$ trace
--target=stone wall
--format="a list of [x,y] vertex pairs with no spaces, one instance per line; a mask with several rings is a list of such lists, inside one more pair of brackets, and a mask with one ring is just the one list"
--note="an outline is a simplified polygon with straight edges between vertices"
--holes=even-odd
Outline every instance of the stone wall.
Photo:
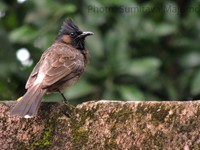
[[200,101],[186,102],[134,102],[110,101],[102,101],[97,102],[93,101],[87,102],[79,105],[75,108],[67,106],[63,103],[42,103],[37,117],[29,119],[14,117],[9,116],[9,111],[16,102],[10,101],[4,101],[0,102],[0,146],[1,150],[5,150],[18,149],[22,150],[27,149],[40,149],[44,150],[48,149],[57,150],[73,150],[71,149],[84,150],[107,150],[111,149],[118,150],[161,149],[182,149],[186,150],[195,149],[200,149]]

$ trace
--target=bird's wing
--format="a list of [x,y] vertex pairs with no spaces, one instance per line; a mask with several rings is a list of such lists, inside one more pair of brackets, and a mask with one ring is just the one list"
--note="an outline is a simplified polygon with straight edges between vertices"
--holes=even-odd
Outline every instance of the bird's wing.
[[36,78],[39,70],[40,64],[40,62],[38,62],[32,71],[26,83],[25,89],[26,88],[27,89],[32,85]]
[[45,72],[45,76],[42,82],[42,86],[43,88],[48,87],[64,79],[67,81],[67,77],[69,77],[68,81],[69,80],[74,77],[79,76],[84,70],[84,58],[82,54],[78,51],[76,49],[69,47],[62,48],[64,47],[60,48],[56,48],[48,51],[50,52],[48,53],[47,53],[42,65],[41,68],[42,69],[46,70]]

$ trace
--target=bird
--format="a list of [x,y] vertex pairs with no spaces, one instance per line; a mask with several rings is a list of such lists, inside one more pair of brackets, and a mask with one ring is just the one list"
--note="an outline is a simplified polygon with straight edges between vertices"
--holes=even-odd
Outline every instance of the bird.
[[54,42],[42,55],[39,61],[35,66],[30,75],[26,83],[25,87],[27,91],[21,99],[12,109],[10,112],[10,116],[17,116],[27,118],[31,118],[37,115],[38,110],[41,104],[43,96],[46,94],[53,93],[57,92],[61,94],[65,102],[67,103],[67,99],[65,97],[63,93],[65,88],[72,86],[75,82],[79,80],[89,62],[89,51],[85,47],[85,38],[88,36],[93,35],[93,32],[84,32],[75,24],[71,18],[66,18],[63,23],[59,32]]

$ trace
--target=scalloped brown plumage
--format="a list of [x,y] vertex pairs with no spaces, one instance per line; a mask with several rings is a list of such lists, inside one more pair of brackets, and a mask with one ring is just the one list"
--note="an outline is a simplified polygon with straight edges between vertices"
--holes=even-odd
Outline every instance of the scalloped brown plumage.
[[43,97],[46,93],[59,92],[63,95],[62,93],[65,88],[70,86],[74,84],[80,77],[83,73],[86,66],[88,62],[88,52],[85,48],[84,41],[86,36],[92,35],[92,32],[83,32],[75,25],[71,19],[67,18],[64,22],[58,35],[54,43],[44,52],[39,61],[34,68],[27,81],[26,86],[27,91],[21,100],[15,105],[10,114],[28,118],[36,115],[37,113]]

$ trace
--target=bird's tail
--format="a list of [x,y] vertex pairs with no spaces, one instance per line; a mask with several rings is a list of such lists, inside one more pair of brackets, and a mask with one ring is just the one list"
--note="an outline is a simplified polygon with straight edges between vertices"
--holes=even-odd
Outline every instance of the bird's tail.
[[42,100],[42,98],[46,92],[46,90],[40,88],[40,85],[36,85],[31,87],[30,87],[22,98],[13,108],[10,113],[10,115],[16,115],[22,117],[29,118],[35,116],[37,113]]

